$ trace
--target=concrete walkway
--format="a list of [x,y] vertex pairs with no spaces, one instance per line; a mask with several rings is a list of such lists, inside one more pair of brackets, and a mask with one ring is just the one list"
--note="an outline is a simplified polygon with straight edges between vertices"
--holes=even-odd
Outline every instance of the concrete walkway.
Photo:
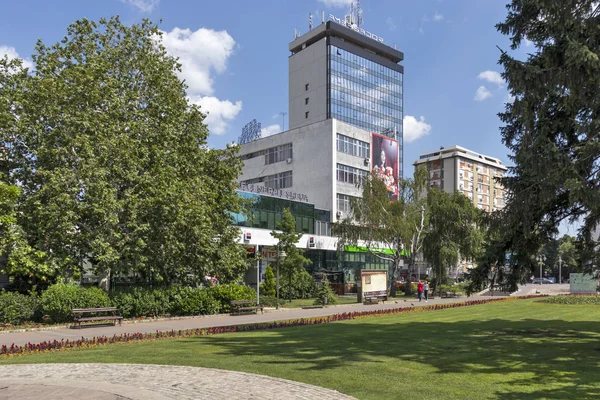
[[154,365],[122,364],[29,364],[0,366],[0,400],[27,399],[37,399],[54,400],[62,399],[101,400],[126,400],[206,399],[223,400],[264,399],[318,400],[355,399],[335,391],[307,384],[276,378],[253,374],[206,368]]
[[426,303],[415,300],[405,300],[401,298],[388,301],[383,304],[366,305],[360,304],[343,305],[314,309],[283,309],[257,314],[235,316],[225,315],[198,317],[175,320],[158,320],[153,322],[137,323],[125,323],[121,326],[95,326],[79,329],[64,328],[47,330],[7,333],[0,332],[0,345],[23,345],[29,343],[34,344],[49,341],[66,339],[75,340],[100,336],[110,336],[128,333],[146,333],[160,331],[181,330],[231,325],[237,325],[262,322],[271,322],[279,320],[294,319],[324,316],[347,312],[377,310],[404,307],[420,306],[450,303],[463,302],[470,300],[492,298],[491,297],[482,296],[443,299],[437,298]]

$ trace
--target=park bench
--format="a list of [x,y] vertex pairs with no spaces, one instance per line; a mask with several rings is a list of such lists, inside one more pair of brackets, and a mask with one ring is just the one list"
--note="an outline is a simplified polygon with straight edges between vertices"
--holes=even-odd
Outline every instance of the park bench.
[[380,302],[378,301],[383,301],[387,300],[387,296],[367,296],[363,298],[363,303],[366,304],[377,304]]
[[113,324],[116,324],[117,320],[121,326],[122,317],[116,307],[105,307],[101,308],[87,308],[73,309],[73,322],[81,329],[81,322],[106,321],[114,321]]
[[441,293],[441,298],[454,298],[459,296],[453,291],[444,291],[442,292]]
[[229,304],[231,304],[232,314],[252,313],[252,312],[256,313],[259,309],[263,314],[263,306],[258,304],[257,304],[255,300],[234,300]]

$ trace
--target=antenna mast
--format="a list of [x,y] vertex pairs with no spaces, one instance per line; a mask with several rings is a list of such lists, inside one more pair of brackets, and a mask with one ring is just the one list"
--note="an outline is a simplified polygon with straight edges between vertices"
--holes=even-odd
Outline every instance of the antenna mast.
[[309,30],[312,30],[313,26],[312,15],[313,14],[309,12]]
[[360,6],[360,0],[357,0],[356,11],[356,21],[357,26],[360,26],[362,23],[362,10]]

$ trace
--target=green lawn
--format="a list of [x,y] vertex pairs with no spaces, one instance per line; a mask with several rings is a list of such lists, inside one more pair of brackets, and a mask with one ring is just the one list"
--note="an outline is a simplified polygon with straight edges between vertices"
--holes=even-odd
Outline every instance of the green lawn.
[[[295,299],[290,302],[286,300],[280,300],[280,306],[284,308],[297,308],[302,307],[313,306],[315,299]],[[357,303],[357,297],[337,297],[337,304],[350,304]]]
[[541,303],[526,300],[386,317],[368,318],[350,321],[261,332],[241,333],[118,345],[82,350],[33,355],[4,360],[0,363],[89,362],[120,363],[152,363],[211,367],[270,375],[327,387],[363,399],[584,399],[600,397],[600,307],[592,305],[561,305]]

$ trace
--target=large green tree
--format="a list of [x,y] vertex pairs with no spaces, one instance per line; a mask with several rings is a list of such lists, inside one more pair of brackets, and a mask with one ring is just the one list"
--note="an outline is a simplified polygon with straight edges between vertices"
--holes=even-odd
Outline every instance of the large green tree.
[[502,140],[511,151],[514,164],[510,174],[503,181],[508,193],[508,200],[500,228],[480,271],[481,276],[487,276],[490,269],[502,266],[506,251],[512,254],[507,275],[507,284],[512,287],[535,267],[535,256],[546,241],[555,235],[560,222],[582,220],[578,238],[588,262],[598,257],[598,247],[591,234],[600,221],[600,90],[600,4],[594,0],[513,0],[507,5],[508,13],[505,21],[497,25],[498,31],[510,37],[512,50],[518,49],[523,41],[530,40],[536,48],[524,61],[515,57],[508,51],[503,51],[499,62],[504,68],[503,76],[514,99],[500,115],[503,125],[501,129]]
[[[396,281],[399,277],[400,269],[403,263],[408,270],[408,279],[410,279],[415,263],[417,254],[422,250],[426,227],[428,223],[427,210],[426,192],[428,177],[427,169],[421,168],[415,172],[414,178],[402,180],[399,184],[399,199],[395,201],[390,201],[387,188],[382,180],[372,176],[365,176],[361,183],[363,189],[361,198],[353,199],[351,203],[352,212],[350,216],[334,226],[334,232],[341,237],[338,243],[341,252],[345,245],[365,245],[371,255],[390,264],[391,276],[389,283],[389,291],[391,296],[396,296]],[[411,293],[411,285],[405,285],[407,294]]]
[[241,168],[241,161],[235,155],[236,147],[213,151],[207,147],[208,132],[202,111],[187,100],[185,83],[176,78],[181,66],[177,60],[167,54],[161,42],[161,32],[148,20],[127,27],[115,17],[97,22],[80,19],[68,27],[66,38],[49,47],[39,40],[33,53],[34,73],[22,77],[23,100],[16,112],[18,116],[17,128],[8,139],[11,146],[11,180],[22,184],[21,221],[31,246],[46,253],[49,265],[67,278],[78,272],[84,259],[90,260],[96,272],[103,275],[137,273],[149,282],[172,283],[192,275],[201,280],[206,274],[217,275],[222,282],[237,278],[245,266],[243,249],[234,244],[239,231],[231,225],[230,212],[239,212],[241,204],[233,183]]
[[[281,267],[282,271],[286,276],[288,280],[288,298],[290,302],[293,298],[292,293],[292,286],[294,275],[303,268],[305,264],[309,264],[311,261],[303,255],[304,251],[298,248],[297,244],[303,234],[296,231],[296,221],[290,210],[287,208],[284,210],[281,222],[277,226],[278,230],[272,230],[271,235],[279,241],[276,246],[278,253],[278,258],[283,254],[285,254],[282,262],[278,259],[277,268]],[[277,295],[279,295],[279,282],[277,282]],[[276,276],[279,277],[279,270]]]
[[427,195],[427,205],[429,216],[429,223],[424,237],[423,250],[424,257],[431,265],[437,283],[442,282],[447,266],[457,265],[461,259],[466,260],[473,260],[481,253],[484,236],[484,231],[482,227],[482,211],[476,208],[471,200],[459,192],[447,193],[435,188],[429,188]]

